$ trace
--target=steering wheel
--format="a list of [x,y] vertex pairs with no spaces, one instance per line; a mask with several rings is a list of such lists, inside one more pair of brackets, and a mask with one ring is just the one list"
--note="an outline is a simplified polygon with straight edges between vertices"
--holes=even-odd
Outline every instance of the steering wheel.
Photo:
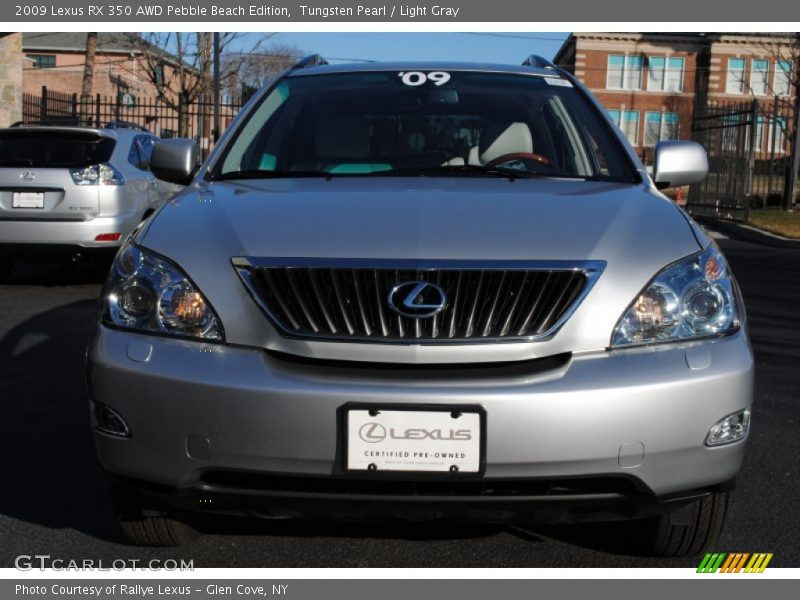
[[550,165],[550,161],[547,157],[531,152],[515,152],[513,153],[504,154],[493,159],[484,165],[486,167],[491,168],[506,162],[510,162],[516,160],[522,160],[520,161],[531,160],[544,165]]

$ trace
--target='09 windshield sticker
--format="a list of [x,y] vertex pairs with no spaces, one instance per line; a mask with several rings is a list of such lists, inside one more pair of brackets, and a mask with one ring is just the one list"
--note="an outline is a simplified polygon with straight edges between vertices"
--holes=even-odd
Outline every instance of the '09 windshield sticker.
[[400,77],[403,84],[414,87],[423,85],[428,81],[433,82],[435,86],[440,86],[446,83],[450,80],[451,76],[448,72],[436,71],[426,73],[418,71],[410,71],[408,72],[399,72],[397,77]]

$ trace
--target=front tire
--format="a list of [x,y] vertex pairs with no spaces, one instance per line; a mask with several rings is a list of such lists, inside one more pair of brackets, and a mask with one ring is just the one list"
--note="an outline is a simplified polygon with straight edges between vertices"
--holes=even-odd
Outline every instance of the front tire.
[[201,534],[193,526],[189,515],[169,508],[159,514],[149,514],[141,496],[135,491],[124,488],[114,487],[112,493],[115,511],[123,532],[130,541],[139,546],[170,547],[188,544],[199,538]]
[[641,540],[643,553],[651,556],[668,557],[685,557],[697,555],[715,544],[723,527],[728,504],[728,493],[719,492],[695,501],[688,507],[680,511],[680,518],[676,518],[676,513],[668,513],[643,521],[640,531],[642,535]]

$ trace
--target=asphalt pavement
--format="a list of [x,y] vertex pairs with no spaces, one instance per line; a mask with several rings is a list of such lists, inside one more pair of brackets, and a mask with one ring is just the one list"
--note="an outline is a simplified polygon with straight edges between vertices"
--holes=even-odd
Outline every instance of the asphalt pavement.
[[[696,566],[697,559],[661,559],[630,557],[622,553],[619,531],[603,524],[594,526],[519,527],[407,522],[337,523],[302,521],[265,522],[246,519],[213,519],[209,524],[210,533],[191,545],[173,549],[136,548],[127,544],[115,522],[103,473],[95,457],[84,387],[83,358],[95,318],[102,277],[101,269],[49,261],[18,265],[7,284],[0,286],[0,478],[0,566],[10,567],[18,555],[42,554],[65,560],[168,559],[193,559],[195,567],[631,567]],[[730,239],[719,240],[743,288],[756,358],[756,399],[748,453],[717,549],[726,552],[774,552],[772,566],[800,567],[800,321],[800,250],[769,247]]]

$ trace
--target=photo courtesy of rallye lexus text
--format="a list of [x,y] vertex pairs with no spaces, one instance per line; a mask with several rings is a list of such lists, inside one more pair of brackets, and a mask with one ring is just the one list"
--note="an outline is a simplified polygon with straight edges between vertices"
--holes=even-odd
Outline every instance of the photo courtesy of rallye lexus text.
[[563,523],[640,519],[629,552],[669,556],[694,554],[713,544],[724,523],[727,502],[743,460],[753,397],[753,361],[739,288],[720,249],[688,216],[657,190],[701,181],[709,168],[704,148],[692,142],[662,142],[656,147],[652,178],[599,104],[576,79],[535,55],[519,66],[447,63],[380,63],[332,66],[316,54],[295,65],[250,100],[201,167],[195,142],[173,139],[156,142],[150,164],[156,177],[187,187],[136,229],[118,252],[103,293],[102,306],[88,353],[88,387],[98,456],[111,478],[117,514],[132,542],[149,545],[182,544],[202,532],[204,512],[271,518],[381,519],[396,518]]

